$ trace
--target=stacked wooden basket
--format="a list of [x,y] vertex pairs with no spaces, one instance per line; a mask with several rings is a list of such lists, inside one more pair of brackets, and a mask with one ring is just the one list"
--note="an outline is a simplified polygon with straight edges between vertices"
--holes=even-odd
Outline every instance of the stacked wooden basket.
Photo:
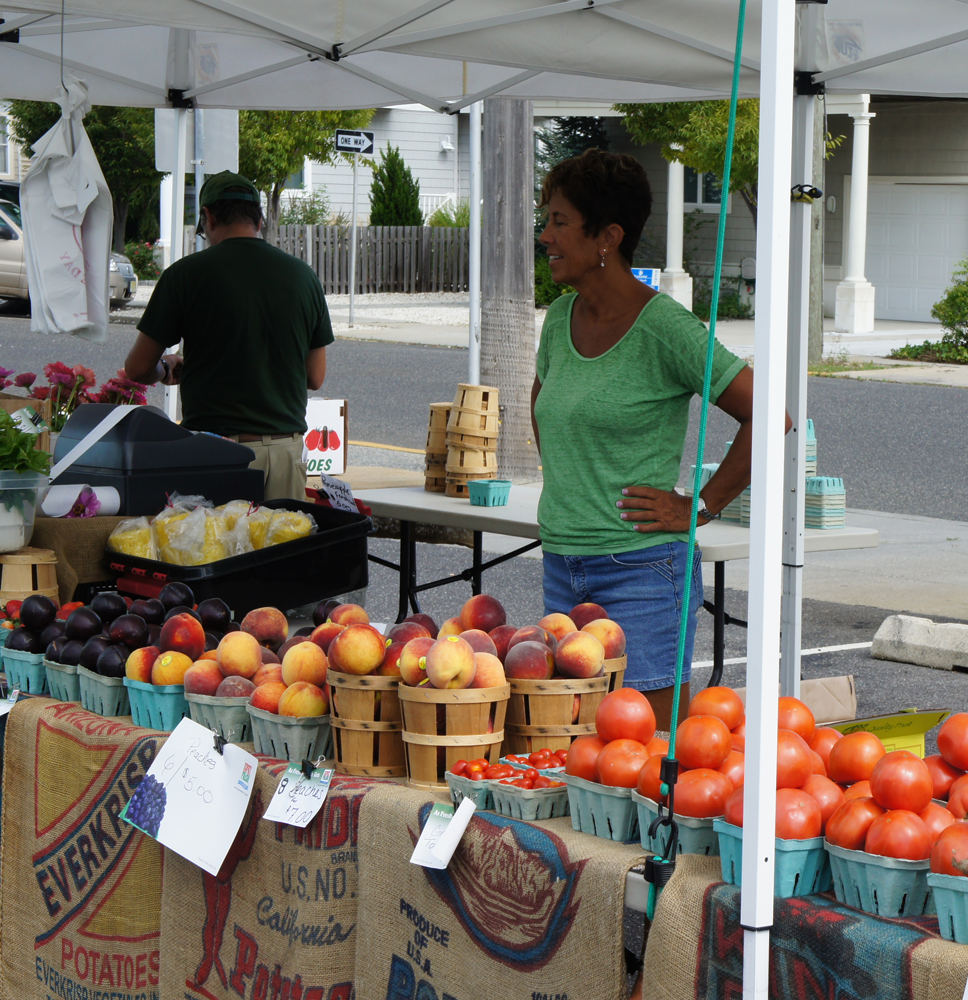
[[468,482],[475,480],[495,479],[497,475],[497,441],[499,429],[498,390],[488,386],[459,384],[453,404],[439,403],[431,404],[426,453],[426,476],[425,487],[428,491],[443,492],[449,497],[468,498]]

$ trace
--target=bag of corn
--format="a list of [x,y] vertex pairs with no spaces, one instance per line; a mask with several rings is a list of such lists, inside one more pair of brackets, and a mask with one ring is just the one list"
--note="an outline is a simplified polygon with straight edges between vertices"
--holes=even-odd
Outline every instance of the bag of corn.
[[137,517],[120,522],[113,530],[108,539],[107,546],[110,550],[132,556],[149,559],[156,559],[157,555],[150,521],[145,517]]

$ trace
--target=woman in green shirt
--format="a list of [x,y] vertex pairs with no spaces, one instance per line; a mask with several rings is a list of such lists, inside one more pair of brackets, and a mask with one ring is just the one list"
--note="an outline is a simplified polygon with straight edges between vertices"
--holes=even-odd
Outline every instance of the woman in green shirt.
[[[533,425],[542,460],[544,483],[538,514],[544,557],[545,614],[590,601],[601,605],[626,631],[628,663],[624,684],[647,693],[661,728],[668,729],[681,615],[691,500],[673,491],[679,476],[691,397],[703,389],[707,328],[679,303],[639,282],[631,272],[632,259],[651,209],[652,198],[645,170],[633,157],[591,149],[554,167],[544,179],[541,203],[549,218],[540,239],[548,254],[553,280],[577,289],[550,306],[542,332],[531,399]],[[700,526],[715,517],[750,481],[752,414],[752,373],[747,364],[716,343],[710,400],[740,423],[727,456],[701,492]],[[694,586],[690,601],[682,703],[687,704],[696,610],[703,600],[699,552],[694,555]]]

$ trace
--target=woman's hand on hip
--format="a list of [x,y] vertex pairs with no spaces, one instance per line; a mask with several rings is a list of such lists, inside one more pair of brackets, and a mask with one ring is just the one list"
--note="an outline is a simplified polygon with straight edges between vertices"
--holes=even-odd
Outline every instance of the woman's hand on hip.
[[[623,498],[617,502],[621,518],[634,524],[635,530],[645,533],[662,532],[682,533],[690,529],[691,499],[678,493],[645,486],[623,488]],[[699,523],[706,523],[701,518]]]

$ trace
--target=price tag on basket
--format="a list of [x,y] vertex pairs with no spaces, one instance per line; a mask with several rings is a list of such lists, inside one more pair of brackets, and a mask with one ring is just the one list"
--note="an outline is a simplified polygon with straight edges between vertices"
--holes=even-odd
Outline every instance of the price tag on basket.
[[236,745],[224,742],[218,747],[212,731],[185,717],[170,735],[120,815],[127,822],[210,874],[217,874],[240,828],[253,787],[258,763],[256,758]]
[[16,688],[10,691],[9,696],[0,701],[0,718],[8,714],[18,699],[20,694],[20,690]]
[[330,769],[313,768],[308,777],[303,768],[296,764],[290,764],[283,776],[262,819],[283,823],[304,829],[318,813],[325,801],[334,772]]
[[455,813],[453,805],[446,803],[435,803],[430,813],[412,854],[410,863],[439,870],[446,869],[476,808],[475,803],[468,797],[464,797]]

